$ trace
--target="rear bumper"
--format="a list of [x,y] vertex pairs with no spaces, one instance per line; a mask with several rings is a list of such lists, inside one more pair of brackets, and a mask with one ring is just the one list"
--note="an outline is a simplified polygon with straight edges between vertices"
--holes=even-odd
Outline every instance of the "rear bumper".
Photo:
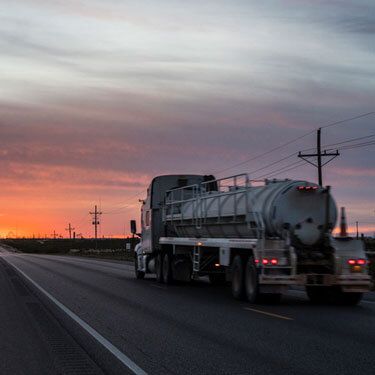
[[260,276],[259,281],[260,285],[280,285],[289,286],[293,285],[308,286],[340,286],[344,292],[349,292],[351,291],[356,292],[365,292],[370,290],[371,283],[371,279],[369,275],[356,275],[352,274],[344,275],[311,274],[303,274],[305,275],[287,276]]

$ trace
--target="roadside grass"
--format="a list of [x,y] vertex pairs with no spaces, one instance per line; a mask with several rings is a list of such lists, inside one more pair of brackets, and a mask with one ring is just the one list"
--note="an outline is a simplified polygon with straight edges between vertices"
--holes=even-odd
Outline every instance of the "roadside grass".
[[22,239],[5,239],[0,241],[0,243],[13,248],[23,253],[36,254],[63,254],[77,256],[83,256],[100,258],[124,260],[134,260],[134,246],[138,243],[139,239],[99,239],[96,241],[92,239]]

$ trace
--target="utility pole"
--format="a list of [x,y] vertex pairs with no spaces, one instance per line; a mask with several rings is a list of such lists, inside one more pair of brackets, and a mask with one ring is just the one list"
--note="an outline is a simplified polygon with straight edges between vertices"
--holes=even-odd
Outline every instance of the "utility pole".
[[346,218],[345,207],[341,207],[341,211],[340,226],[340,237],[346,237],[348,236],[347,231],[347,222]]
[[93,216],[92,226],[93,224],[95,228],[95,239],[96,249],[97,247],[97,232],[98,226],[100,223],[99,218],[101,214],[102,216],[102,212],[99,212],[97,209],[97,205],[95,205],[95,209],[94,212],[90,212],[91,216],[92,214]]
[[72,239],[72,231],[76,229],[72,227],[70,222],[68,225],[68,226],[69,227],[64,230],[69,231],[69,238]]
[[[332,153],[333,152],[327,152],[327,150],[321,151],[321,129],[320,127],[317,131],[317,148],[316,153],[308,154],[304,154],[300,151],[297,157],[302,158],[302,159],[316,167],[317,167],[318,171],[318,180],[319,186],[323,186],[322,171],[322,167],[329,163],[329,162],[335,158],[340,155],[337,149],[336,152]],[[312,157],[317,157],[317,164],[316,164],[312,162],[311,161],[307,159]],[[330,159],[324,163],[322,163],[322,157],[330,157]]]
[[356,223],[356,239],[359,239],[359,231],[358,224],[359,224],[357,220]]

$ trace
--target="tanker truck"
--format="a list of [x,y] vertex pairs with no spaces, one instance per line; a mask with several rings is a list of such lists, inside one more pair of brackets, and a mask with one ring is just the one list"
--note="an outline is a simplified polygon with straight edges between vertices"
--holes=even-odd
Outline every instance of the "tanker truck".
[[303,286],[312,302],[319,303],[329,302],[354,305],[360,301],[363,293],[370,289],[370,280],[367,259],[362,241],[349,238],[333,238],[332,233],[337,219],[337,209],[329,187],[322,187],[310,182],[295,180],[277,180],[251,181],[247,173],[218,179],[211,175],[167,175],[154,177],[147,191],[147,197],[142,201],[141,214],[141,241],[135,248],[135,277],[142,280],[147,273],[156,274],[156,280],[161,283],[170,284],[176,281],[189,281],[204,277],[214,284],[230,283],[233,297],[255,303],[264,298],[277,302],[290,286]]

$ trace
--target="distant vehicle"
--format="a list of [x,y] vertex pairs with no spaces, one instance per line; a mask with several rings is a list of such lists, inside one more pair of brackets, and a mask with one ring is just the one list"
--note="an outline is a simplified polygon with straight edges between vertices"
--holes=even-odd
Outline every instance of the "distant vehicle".
[[278,302],[283,293],[292,285],[304,286],[311,301],[319,303],[330,302],[354,305],[360,301],[363,293],[369,290],[371,284],[363,241],[347,238],[335,238],[331,235],[337,219],[337,207],[328,189],[306,181],[286,180],[264,180],[260,186],[252,183],[246,174],[219,179],[213,176],[193,175],[170,175],[154,177],[149,187],[141,209],[141,241],[135,252],[135,271],[137,279],[142,279],[146,273],[156,273],[157,282],[169,284],[176,280],[187,281],[207,275],[211,283],[218,284],[230,282],[233,296],[238,299],[246,299],[253,304],[263,297]]

